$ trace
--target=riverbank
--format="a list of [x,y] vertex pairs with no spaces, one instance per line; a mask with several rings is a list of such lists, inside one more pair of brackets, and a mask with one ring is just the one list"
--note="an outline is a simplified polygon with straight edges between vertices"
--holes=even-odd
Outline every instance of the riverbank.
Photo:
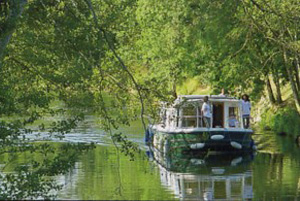
[[293,100],[292,95],[292,91],[289,85],[282,88],[282,96],[283,102],[280,104],[272,104],[266,96],[261,97],[261,98],[258,102],[254,103],[253,112],[253,121],[256,126],[263,130],[271,130],[275,133],[281,135],[286,135],[295,138],[300,134],[300,115]]
[[271,130],[280,135],[286,135],[297,138],[296,137],[300,134],[300,116],[295,105],[289,102],[287,102],[281,105],[270,105],[266,107],[263,108],[263,106],[258,106],[261,110],[254,118],[260,120],[255,122],[256,126],[257,126],[261,129],[266,130]]

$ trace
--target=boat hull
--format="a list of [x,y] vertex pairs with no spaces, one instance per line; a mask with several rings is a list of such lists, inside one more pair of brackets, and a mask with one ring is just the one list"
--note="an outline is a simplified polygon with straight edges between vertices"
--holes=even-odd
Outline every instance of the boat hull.
[[150,145],[155,149],[166,154],[179,155],[189,153],[193,153],[195,154],[203,152],[252,152],[255,147],[253,140],[251,136],[253,132],[240,130],[236,131],[232,130],[210,130],[204,131],[182,132],[169,132],[150,129],[148,131],[148,137],[146,134],[146,141]]

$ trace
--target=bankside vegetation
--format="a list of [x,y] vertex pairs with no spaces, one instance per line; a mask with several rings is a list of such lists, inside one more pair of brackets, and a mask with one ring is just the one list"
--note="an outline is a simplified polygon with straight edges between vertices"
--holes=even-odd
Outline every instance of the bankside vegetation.
[[[199,86],[208,86],[218,94],[223,87],[230,95],[238,96],[247,92],[255,101],[266,95],[269,102],[280,109],[287,105],[282,93],[282,88],[290,86],[292,93],[288,103],[294,115],[299,121],[300,95],[299,63],[300,57],[300,5],[298,0],[235,0],[231,1],[215,0],[198,1],[194,0],[163,1],[147,0],[112,0],[108,1],[92,0],[0,0],[0,139],[1,153],[16,153],[24,151],[40,152],[47,150],[44,146],[29,143],[22,140],[22,136],[33,131],[28,126],[45,117],[64,117],[47,125],[40,123],[35,126],[34,132],[48,132],[49,134],[62,135],[74,128],[84,117],[82,111],[88,110],[98,115],[103,129],[116,141],[123,143],[123,151],[131,156],[130,150],[137,150],[136,146],[126,140],[126,136],[112,132],[122,125],[130,125],[131,121],[147,115],[155,118],[156,112],[155,107],[160,100],[171,101],[176,97],[179,86],[191,79],[196,77]],[[43,189],[56,188],[46,181],[37,181],[28,194],[17,194],[25,189],[23,186],[13,187],[21,190],[14,191],[8,185],[7,193],[0,194],[0,198],[9,199],[33,198],[45,195]],[[28,164],[29,168],[19,170],[20,175],[24,174],[33,178],[41,178],[49,173],[45,170],[53,165],[45,155],[44,160]],[[72,149],[82,152],[88,148],[74,147]],[[63,103],[63,107],[52,107],[55,102]],[[64,161],[63,154],[53,161]],[[70,108],[77,112],[68,115]],[[284,116],[284,109],[277,115]],[[12,181],[18,177],[8,177]]]

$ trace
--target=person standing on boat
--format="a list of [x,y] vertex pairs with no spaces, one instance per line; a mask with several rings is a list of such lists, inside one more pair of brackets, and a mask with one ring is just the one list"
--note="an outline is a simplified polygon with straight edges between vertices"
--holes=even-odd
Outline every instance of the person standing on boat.
[[249,128],[250,120],[251,102],[250,104],[249,96],[246,94],[245,93],[242,97],[242,110],[243,124],[245,129]]
[[210,128],[211,117],[212,117],[210,106],[208,103],[208,96],[205,96],[204,98],[204,102],[202,106],[201,112],[206,126],[208,128]]

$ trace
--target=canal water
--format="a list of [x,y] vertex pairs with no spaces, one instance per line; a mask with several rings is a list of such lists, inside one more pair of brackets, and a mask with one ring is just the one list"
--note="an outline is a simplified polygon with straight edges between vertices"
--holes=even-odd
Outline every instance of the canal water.
[[[101,200],[267,200],[278,200],[291,201],[300,200],[300,149],[291,138],[276,135],[270,132],[258,132],[253,136],[258,148],[257,153],[248,155],[207,155],[199,157],[189,157],[174,159],[170,159],[166,156],[162,156],[150,150],[144,144],[144,135],[140,122],[135,122],[129,127],[120,129],[130,140],[139,144],[142,152],[136,155],[133,161],[122,153],[118,153],[108,137],[99,127],[96,120],[93,116],[88,116],[87,121],[62,139],[51,138],[55,143],[76,142],[92,142],[96,143],[96,148],[80,156],[74,167],[66,174],[56,176],[55,180],[64,187],[58,193],[58,199]],[[42,140],[48,136],[31,134],[27,138]]]

